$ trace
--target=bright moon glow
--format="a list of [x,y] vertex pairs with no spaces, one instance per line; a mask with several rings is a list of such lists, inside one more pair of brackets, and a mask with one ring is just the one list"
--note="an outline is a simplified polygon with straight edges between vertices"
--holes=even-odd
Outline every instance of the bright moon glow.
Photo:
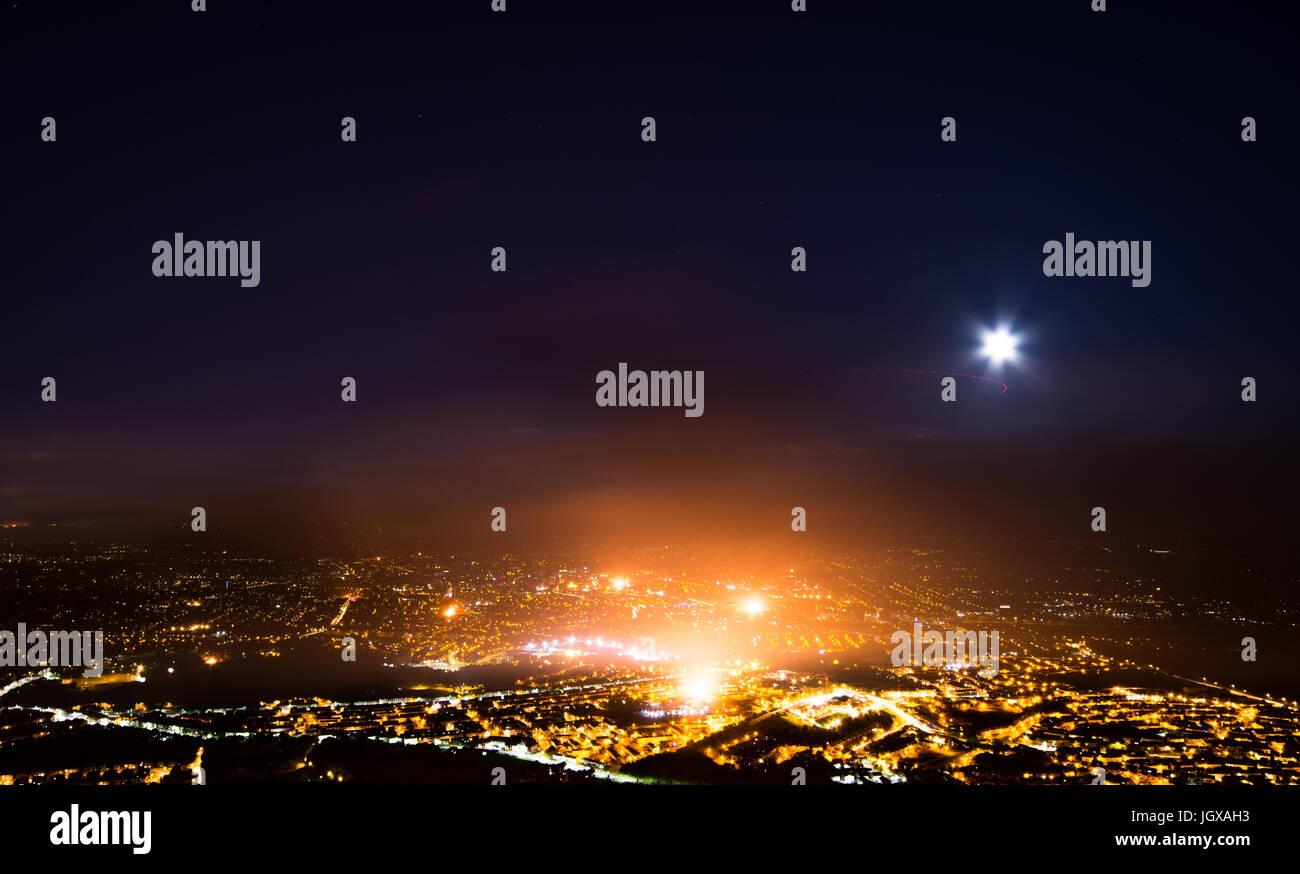
[[1013,335],[1004,327],[1000,327],[995,331],[986,331],[983,336],[984,345],[980,351],[981,355],[990,359],[992,363],[996,365],[1008,361],[1014,361],[1017,356],[1017,345],[1020,339]]

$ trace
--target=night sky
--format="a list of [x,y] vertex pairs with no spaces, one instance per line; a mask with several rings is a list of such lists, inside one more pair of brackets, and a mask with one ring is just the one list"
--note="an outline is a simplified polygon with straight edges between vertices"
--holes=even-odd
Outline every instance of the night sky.
[[[210,534],[316,547],[353,542],[489,543],[490,508],[507,507],[509,546],[581,541],[784,544],[793,505],[808,508],[808,545],[1088,537],[1091,507],[1107,507],[1111,536],[1162,540],[1215,538],[1268,549],[1289,543],[1297,485],[1296,220],[1294,34],[1266,4],[1120,3],[1094,14],[1086,0],[992,3],[810,3],[805,15],[783,2],[510,3],[507,14],[491,14],[488,1],[341,4],[213,0],[201,15],[184,0],[144,3],[5,3],[0,12],[0,158],[5,169],[4,338],[0,346],[0,519],[75,531],[189,534],[190,507],[205,506]],[[597,407],[595,374],[625,361],[629,367],[704,370],[706,413]],[[154,278],[151,245],[178,232],[197,240],[261,240],[261,285],[245,289],[233,278]],[[1044,277],[1042,245],[1070,232],[1085,240],[1152,240],[1152,281]],[[981,328],[1005,323],[1024,335],[1022,360],[995,373],[976,356]],[[959,378],[956,404],[940,403],[938,376],[876,372],[884,367],[997,375],[1010,389]],[[807,247],[808,272],[789,270],[791,247]],[[509,272],[491,273],[489,251],[507,248]],[[339,400],[342,377],[358,379],[358,403]],[[940,142],[941,117],[956,117],[958,142]],[[357,143],[340,141],[341,117],[357,118]],[[1259,142],[1241,142],[1244,115],[1257,118]],[[1259,401],[1241,402],[1242,377],[1257,378]],[[44,376],[58,379],[58,402],[40,402]],[[40,119],[57,118],[57,142],[41,142]],[[640,120],[655,116],[658,142],[642,143]]]

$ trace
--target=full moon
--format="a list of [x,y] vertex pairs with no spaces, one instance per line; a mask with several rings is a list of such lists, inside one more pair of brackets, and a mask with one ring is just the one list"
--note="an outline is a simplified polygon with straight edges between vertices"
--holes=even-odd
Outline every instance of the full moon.
[[1004,325],[993,331],[985,331],[983,335],[983,346],[980,351],[981,355],[988,358],[995,365],[999,365],[1007,361],[1014,361],[1017,356],[1017,345],[1020,339],[1009,332]]

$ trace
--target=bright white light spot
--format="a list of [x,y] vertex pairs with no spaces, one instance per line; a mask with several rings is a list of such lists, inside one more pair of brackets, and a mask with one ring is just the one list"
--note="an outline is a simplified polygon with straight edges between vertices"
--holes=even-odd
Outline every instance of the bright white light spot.
[[745,613],[751,616],[756,616],[762,614],[766,608],[765,600],[760,596],[756,595],[750,595],[741,602],[741,610]]
[[1014,361],[1017,356],[1017,347],[1019,338],[1011,334],[1006,327],[1000,327],[995,331],[985,331],[983,337],[984,345],[980,351],[981,355],[990,359],[992,363],[996,365],[1008,361]]
[[705,703],[713,699],[719,692],[717,679],[709,673],[698,673],[684,678],[678,691],[686,701],[697,704]]

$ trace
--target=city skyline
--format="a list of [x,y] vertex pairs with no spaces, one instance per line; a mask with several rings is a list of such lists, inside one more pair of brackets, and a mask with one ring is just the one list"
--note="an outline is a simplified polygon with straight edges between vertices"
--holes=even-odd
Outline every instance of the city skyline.
[[598,866],[839,858],[1095,860],[1102,847],[1285,848],[1287,802],[1300,782],[1300,551],[1291,508],[1300,485],[1294,264],[1295,39],[1269,4],[1197,5],[1172,0],[871,4],[776,0],[375,3],[119,0],[67,5],[18,1],[0,7],[0,76],[14,85],[0,117],[0,159],[6,167],[4,342],[0,344],[0,844],[10,850],[170,860],[435,860]]

